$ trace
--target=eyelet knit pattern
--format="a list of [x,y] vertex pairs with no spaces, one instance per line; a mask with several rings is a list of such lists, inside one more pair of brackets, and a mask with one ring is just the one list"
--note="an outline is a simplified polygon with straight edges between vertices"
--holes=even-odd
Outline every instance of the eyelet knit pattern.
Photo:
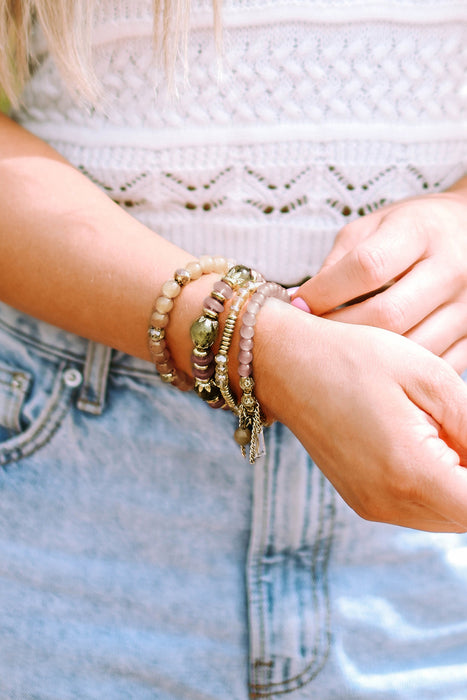
[[372,211],[394,199],[444,189],[467,171],[467,3],[463,0],[398,0],[365,2],[361,0],[226,0],[223,8],[224,46],[222,57],[216,56],[209,0],[194,0],[188,58],[188,83],[179,73],[176,96],[167,93],[164,75],[152,55],[152,21],[150,0],[103,0],[97,3],[94,42],[95,69],[103,85],[103,102],[94,109],[82,108],[64,88],[54,63],[38,40],[41,63],[25,92],[24,106],[16,118],[59,150],[118,203],[156,231],[197,255],[214,250],[264,270],[265,277],[289,284],[315,272],[339,228],[349,220]]

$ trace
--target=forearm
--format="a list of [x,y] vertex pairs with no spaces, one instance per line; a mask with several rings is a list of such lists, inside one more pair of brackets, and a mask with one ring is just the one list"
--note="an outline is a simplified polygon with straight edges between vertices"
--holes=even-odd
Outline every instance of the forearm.
[[[165,280],[172,276],[174,270],[184,265],[192,256],[161,238],[124,212],[102,192],[45,144],[3,117],[0,124],[0,209],[2,213],[0,244],[0,298],[9,304],[50,323],[148,360],[146,332],[153,302]],[[170,328],[174,359],[185,369],[189,368],[189,325],[213,282],[205,276],[195,284],[186,286],[172,313]]]

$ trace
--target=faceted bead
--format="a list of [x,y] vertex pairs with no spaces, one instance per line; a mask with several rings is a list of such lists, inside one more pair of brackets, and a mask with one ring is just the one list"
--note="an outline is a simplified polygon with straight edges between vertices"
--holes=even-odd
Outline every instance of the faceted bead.
[[223,368],[227,365],[227,356],[223,354],[219,353],[215,356],[215,360],[216,364]]
[[247,282],[252,280],[251,269],[245,266],[241,265],[235,265],[234,267],[230,268],[224,277],[224,280],[232,287],[236,288]]
[[155,305],[155,308],[159,313],[164,314],[170,312],[174,305],[173,299],[163,296],[157,298]]
[[164,328],[156,327],[157,328],[153,327],[150,326],[148,330],[148,334],[150,342],[161,342],[165,337],[165,330]]
[[186,269],[190,275],[191,280],[196,280],[200,278],[203,274],[203,270],[201,264],[197,261],[191,261],[186,265]]
[[191,362],[200,366],[208,366],[213,361],[214,357],[213,352],[209,351],[205,356],[201,357],[192,353],[191,358]]
[[206,380],[210,379],[213,375],[215,370],[214,364],[209,366],[203,369],[198,369],[194,368],[192,369],[193,375],[196,379]]
[[223,304],[219,301],[209,296],[204,299],[203,303],[203,307],[209,311],[219,314],[224,310]]
[[214,291],[219,292],[225,299],[229,299],[233,296],[233,291],[231,287],[227,283],[222,280],[219,280],[214,283],[213,287]]
[[165,328],[168,324],[169,320],[169,316],[166,314],[162,314],[156,311],[152,314],[151,319],[151,325],[156,328]]
[[177,297],[181,290],[180,285],[174,280],[176,279],[172,279],[165,282],[161,290],[163,295],[169,298],[173,298]]
[[214,343],[217,336],[219,324],[217,320],[211,319],[203,315],[194,322],[191,327],[190,332],[193,343],[200,348],[210,348]]
[[239,428],[235,431],[234,436],[235,442],[241,446],[245,446],[249,444],[251,439],[251,431],[246,428]]

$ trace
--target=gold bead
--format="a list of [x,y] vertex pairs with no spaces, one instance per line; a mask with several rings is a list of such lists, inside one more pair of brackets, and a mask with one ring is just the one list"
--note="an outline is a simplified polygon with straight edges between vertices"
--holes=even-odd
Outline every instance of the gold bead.
[[251,437],[251,431],[246,428],[239,428],[235,430],[234,437],[235,442],[241,446],[244,447],[250,443]]

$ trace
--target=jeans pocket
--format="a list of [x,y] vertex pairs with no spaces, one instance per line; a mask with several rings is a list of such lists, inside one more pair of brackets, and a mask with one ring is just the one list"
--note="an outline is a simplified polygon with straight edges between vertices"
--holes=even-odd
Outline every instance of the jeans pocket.
[[48,367],[44,373],[50,380],[42,383],[41,371],[31,372],[16,366],[0,364],[0,466],[4,467],[12,462],[16,462],[33,454],[50,441],[62,423],[71,406],[71,398],[82,382],[82,373],[65,362],[60,362],[52,368]]

